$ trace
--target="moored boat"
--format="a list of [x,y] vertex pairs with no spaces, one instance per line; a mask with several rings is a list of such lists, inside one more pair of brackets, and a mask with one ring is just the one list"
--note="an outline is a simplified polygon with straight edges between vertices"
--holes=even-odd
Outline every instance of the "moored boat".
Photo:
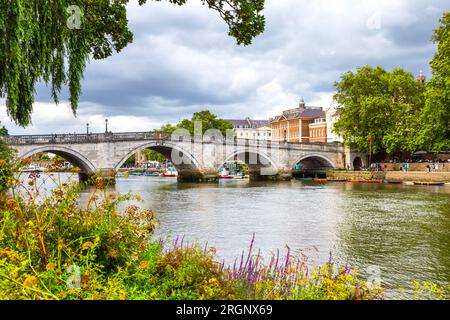
[[161,175],[157,172],[146,172],[145,171],[144,176],[148,176],[153,177],[159,176]]
[[314,178],[313,181],[316,182],[328,182],[328,180],[323,178]]
[[172,167],[167,168],[166,171],[160,176],[167,177],[177,177],[178,175],[178,173],[176,169]]
[[391,184],[403,184],[403,182],[402,181],[390,180],[386,180],[386,183]]
[[35,172],[41,172],[45,171],[45,168],[34,165],[30,165],[26,167],[24,167],[19,169],[20,172],[24,172],[28,173]]
[[327,178],[326,180],[329,182],[347,182],[347,179],[341,179]]
[[384,180],[372,180],[356,179],[351,179],[347,181],[350,181],[348,182],[359,183],[363,183],[376,184],[380,184],[384,182]]
[[426,181],[416,181],[415,180],[414,185],[429,186],[444,186],[445,184],[444,182],[440,182]]
[[135,176],[140,176],[144,175],[144,173],[140,171],[128,171],[128,175]]

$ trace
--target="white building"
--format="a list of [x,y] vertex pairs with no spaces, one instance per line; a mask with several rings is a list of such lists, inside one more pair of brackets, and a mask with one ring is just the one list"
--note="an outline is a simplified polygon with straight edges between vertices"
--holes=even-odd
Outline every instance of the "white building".
[[232,123],[236,133],[236,137],[239,139],[260,140],[268,141],[272,140],[272,135],[270,123],[268,120],[252,120],[248,117],[243,120],[227,120]]
[[344,141],[342,137],[338,135],[334,132],[334,126],[337,121],[339,117],[339,110],[336,106],[331,106],[326,112],[327,133],[327,141],[328,143],[337,142],[342,142]]

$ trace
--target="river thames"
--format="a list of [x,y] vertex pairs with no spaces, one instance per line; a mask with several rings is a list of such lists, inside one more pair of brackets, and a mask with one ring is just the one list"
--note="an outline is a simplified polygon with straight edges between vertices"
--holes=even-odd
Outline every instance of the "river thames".
[[[333,260],[343,264],[347,262],[366,279],[380,270],[380,278],[390,297],[395,296],[398,288],[409,288],[414,280],[426,280],[436,282],[450,282],[450,186],[430,187],[378,184],[332,183],[311,183],[296,181],[279,183],[253,182],[245,180],[222,181],[217,184],[181,184],[172,178],[148,177],[121,177],[114,188],[116,192],[139,194],[144,202],[139,206],[152,209],[158,217],[160,224],[155,234],[156,238],[182,238],[186,241],[210,245],[217,249],[217,257],[231,265],[248,247],[255,233],[255,248],[260,248],[264,256],[268,257],[278,249],[284,254],[287,246],[294,252],[307,256],[311,265],[328,261],[331,252]],[[91,190],[84,190],[82,197],[86,197]],[[62,181],[67,179],[67,174],[60,174]]]

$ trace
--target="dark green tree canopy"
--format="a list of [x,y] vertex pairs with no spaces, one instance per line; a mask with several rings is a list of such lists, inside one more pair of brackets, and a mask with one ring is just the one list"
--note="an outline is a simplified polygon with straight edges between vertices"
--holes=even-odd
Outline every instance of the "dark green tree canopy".
[[3,126],[1,127],[0,128],[0,136],[7,136],[8,134],[8,130]]
[[[59,94],[63,86],[68,85],[72,110],[76,112],[81,91],[81,82],[86,64],[91,57],[95,59],[104,59],[121,50],[133,41],[133,33],[128,29],[127,8],[128,0],[59,0],[55,1],[35,0],[0,0],[0,73],[0,97],[6,97],[7,110],[9,117],[22,127],[30,124],[36,84],[42,81],[50,86],[53,99],[57,104]],[[229,27],[229,35],[235,38],[238,44],[249,45],[254,37],[262,33],[265,25],[265,19],[261,13],[264,8],[264,0],[200,0],[205,5],[217,12]],[[164,0],[176,5],[185,5],[188,0]],[[141,6],[147,0],[138,0]]]
[[414,137],[419,127],[418,119],[423,108],[425,85],[415,80],[414,76],[410,73],[398,68],[390,72],[380,67],[365,66],[357,69],[356,73],[351,71],[344,74],[340,82],[334,83],[337,91],[334,97],[335,101],[341,106],[339,118],[335,126],[335,131],[342,136],[347,143],[365,152],[369,151],[370,145],[370,137],[374,138],[373,152],[386,152],[390,154],[395,152],[412,151],[416,149]]
[[438,46],[438,50],[430,64],[432,69],[433,76],[428,83],[426,104],[421,116],[422,127],[417,137],[417,144],[421,145],[428,150],[438,151],[446,149],[450,150],[450,12],[446,12],[440,21],[441,25],[434,31],[433,40]]

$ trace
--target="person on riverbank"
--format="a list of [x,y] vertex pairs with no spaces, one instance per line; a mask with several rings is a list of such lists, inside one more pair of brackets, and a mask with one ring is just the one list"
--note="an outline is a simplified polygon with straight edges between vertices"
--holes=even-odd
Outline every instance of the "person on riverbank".
[[408,172],[409,170],[410,164],[409,163],[405,163],[404,168],[405,168],[405,172]]
[[438,172],[439,166],[440,165],[436,162],[435,164],[434,162],[434,171],[437,172]]

